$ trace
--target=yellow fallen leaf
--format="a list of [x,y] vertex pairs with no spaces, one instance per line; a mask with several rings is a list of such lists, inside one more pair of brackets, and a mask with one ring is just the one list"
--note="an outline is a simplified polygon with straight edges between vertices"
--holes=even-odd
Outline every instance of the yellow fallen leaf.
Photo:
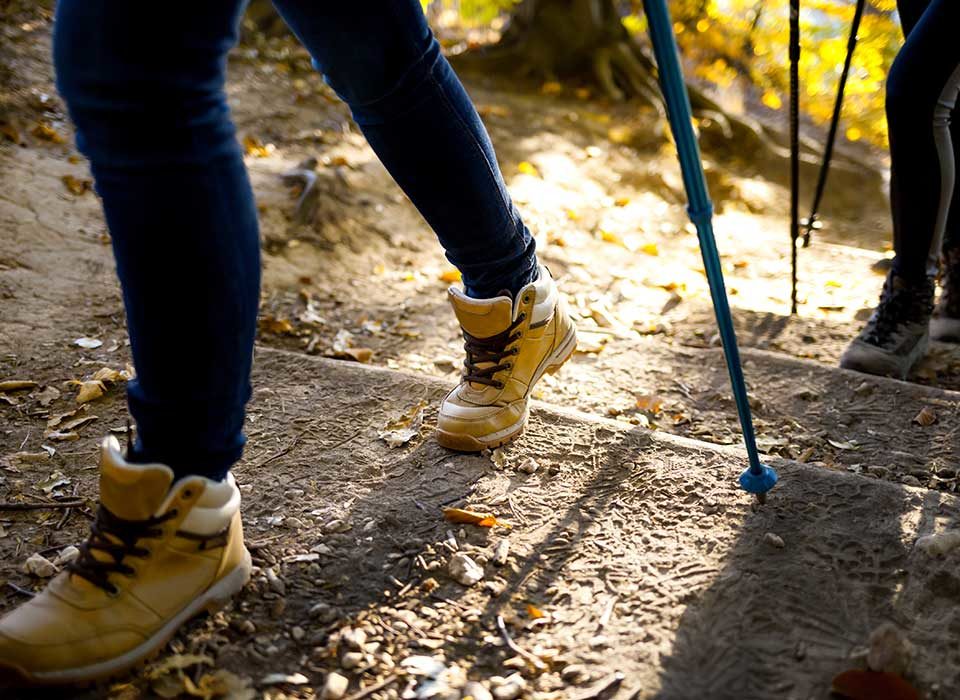
[[629,197],[618,197],[614,202],[617,207],[623,207],[629,204],[631,200]]
[[658,256],[659,252],[658,245],[652,242],[643,245],[638,249],[646,254],[653,256]]
[[923,427],[927,427],[937,422],[938,418],[934,411],[929,406],[924,406],[913,419],[913,421]]
[[256,136],[248,135],[243,138],[242,142],[246,155],[258,158],[263,158],[269,156],[275,149],[274,144],[268,144],[264,145]]
[[19,391],[28,389],[32,389],[38,386],[38,383],[34,381],[24,380],[8,380],[0,382],[0,392],[8,392]]
[[444,282],[452,284],[462,281],[462,276],[459,270],[453,268],[440,273],[439,279]]
[[531,604],[527,604],[526,608],[528,617],[535,620],[545,618],[546,614],[541,610],[535,606]]
[[37,123],[31,131],[32,134],[36,137],[53,143],[60,144],[64,142],[64,138],[47,123],[42,121]]
[[827,280],[824,284],[825,287],[836,288],[840,288],[843,286],[841,282],[834,280]]
[[527,161],[521,161],[518,165],[518,169],[521,173],[533,176],[539,177],[539,173],[536,167],[531,163]]
[[590,98],[592,93],[589,88],[576,88],[575,93],[576,97],[581,100],[586,100]]
[[636,403],[637,407],[641,410],[656,414],[662,410],[663,402],[661,398],[653,395],[645,395],[637,398]]
[[563,92],[563,87],[561,83],[554,81],[546,81],[541,87],[540,94],[549,95],[555,95]]
[[626,245],[622,237],[615,233],[602,229],[599,232],[599,236],[603,241],[617,245],[626,248]]
[[487,528],[498,526],[510,527],[507,523],[498,520],[493,514],[487,513],[482,513],[456,508],[443,508],[444,518],[449,522],[460,524],[469,524]]
[[567,209],[566,214],[569,219],[573,221],[580,221],[581,217],[578,212],[572,209]]
[[62,181],[68,190],[73,194],[78,196],[82,195],[91,188],[92,184],[90,180],[76,178],[72,175],[63,175]]
[[259,326],[262,331],[277,335],[290,334],[294,332],[294,327],[288,319],[266,316],[260,320]]
[[83,404],[101,397],[106,393],[106,387],[100,380],[69,380],[66,385],[78,388],[78,393],[75,400],[79,404]]

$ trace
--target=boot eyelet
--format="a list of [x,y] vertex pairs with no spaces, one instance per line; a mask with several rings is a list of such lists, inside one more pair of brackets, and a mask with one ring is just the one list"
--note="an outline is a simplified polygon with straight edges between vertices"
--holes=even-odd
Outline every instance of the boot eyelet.
[[112,585],[110,589],[106,590],[106,595],[109,597],[114,599],[119,597],[121,591],[116,585]]
[[494,386],[498,389],[503,389],[504,387],[504,383],[501,381],[497,381]]
[[184,490],[181,494],[181,500],[186,500],[190,499],[193,495],[193,494],[192,490],[188,488]]
[[530,299],[529,295],[525,295],[523,298],[523,303],[528,304],[530,303]]

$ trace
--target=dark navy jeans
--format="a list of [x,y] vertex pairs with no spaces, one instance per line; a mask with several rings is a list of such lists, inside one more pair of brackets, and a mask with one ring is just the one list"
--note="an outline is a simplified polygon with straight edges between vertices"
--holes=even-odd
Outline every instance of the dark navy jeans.
[[960,0],[897,0],[906,40],[888,75],[886,102],[891,158],[891,202],[896,256],[893,269],[902,276],[914,280],[936,274],[941,247],[954,248],[960,246],[960,188],[955,187],[957,162],[960,157],[960,125],[951,122],[960,88],[960,42],[956,39],[960,24]]
[[[259,295],[260,257],[256,209],[224,94],[226,55],[236,40],[244,0],[137,2],[129,0],[59,0],[54,31],[54,55],[58,86],[76,126],[78,146],[89,159],[113,242],[137,376],[128,386],[128,403],[139,430],[134,459],[169,463],[180,476],[191,472],[221,479],[242,453],[244,407],[251,393],[249,381]],[[436,232],[451,262],[461,270],[467,294],[480,298],[517,290],[536,276],[535,244],[508,195],[490,141],[475,110],[428,28],[418,0],[333,1],[329,0],[274,0],[278,10],[309,51],[328,82],[344,100],[378,156]]]

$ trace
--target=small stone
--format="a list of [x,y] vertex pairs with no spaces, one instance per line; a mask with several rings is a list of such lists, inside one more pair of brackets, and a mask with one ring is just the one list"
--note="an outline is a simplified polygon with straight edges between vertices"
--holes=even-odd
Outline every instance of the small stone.
[[53,562],[55,566],[61,567],[77,559],[80,555],[80,550],[75,546],[71,545],[64,548],[58,555]]
[[591,677],[585,666],[581,664],[571,664],[564,667],[561,672],[561,677],[564,682],[575,685],[586,683]]
[[501,539],[498,543],[494,551],[492,562],[495,566],[503,566],[507,563],[509,554],[510,544],[509,539]]
[[325,680],[323,688],[320,695],[321,700],[340,700],[346,693],[350,681],[344,676],[336,672],[331,672]]
[[284,615],[286,608],[287,603],[285,598],[277,598],[273,603],[271,607],[271,616],[275,619],[279,619]]
[[960,545],[960,530],[945,530],[945,531],[921,537],[916,540],[916,547],[928,555],[935,556],[946,554]]
[[341,659],[341,667],[347,670],[352,670],[357,668],[363,664],[364,660],[364,653],[357,651],[349,652],[343,655]]
[[322,624],[330,623],[338,617],[337,610],[328,604],[320,602],[314,605],[309,609],[308,613],[311,617],[315,618]]
[[39,554],[32,554],[25,562],[22,569],[28,574],[41,578],[48,578],[54,576],[59,570],[55,564]]
[[299,641],[303,639],[306,633],[302,627],[297,626],[293,626],[290,631],[291,632],[291,636],[295,641]]
[[590,647],[595,649],[609,646],[609,642],[608,638],[604,635],[596,635],[591,637],[588,643]]
[[367,640],[367,636],[363,629],[356,629],[348,627],[341,631],[340,635],[340,639],[346,648],[357,651],[362,650]]
[[539,470],[539,464],[535,459],[531,457],[527,457],[522,461],[518,467],[518,470],[524,473],[528,474],[532,474]]
[[476,681],[469,681],[463,688],[461,692],[461,700],[493,700],[493,697],[489,690],[482,684]]
[[883,624],[872,632],[869,638],[869,650],[867,658],[867,665],[872,671],[891,673],[902,675],[906,673],[913,651],[913,646],[900,629],[888,622]]
[[526,680],[516,672],[504,679],[504,682],[493,690],[493,695],[496,700],[514,700],[522,695],[526,687]]
[[525,669],[527,665],[527,661],[523,657],[519,656],[514,656],[503,661],[503,666],[507,668],[517,670],[521,670]]
[[351,529],[351,525],[348,523],[340,519],[333,519],[325,524],[322,528],[323,533],[338,533],[345,532]]
[[285,583],[276,573],[272,568],[266,568],[265,573],[269,587],[276,593],[281,596],[285,595]]
[[235,618],[230,622],[231,627],[241,634],[251,635],[256,632],[256,626],[251,620],[244,618]]
[[482,579],[484,575],[484,571],[476,562],[463,552],[457,552],[451,556],[448,566],[448,572],[452,578],[462,585],[469,587],[473,585]]
[[779,536],[771,532],[765,534],[763,539],[765,543],[774,547],[781,549],[785,547],[784,540]]
[[302,529],[304,526],[304,522],[300,519],[296,517],[287,517],[284,521],[283,525],[288,528],[293,529]]
[[921,482],[916,476],[910,475],[906,475],[901,478],[901,483],[905,485],[917,487],[921,486]]

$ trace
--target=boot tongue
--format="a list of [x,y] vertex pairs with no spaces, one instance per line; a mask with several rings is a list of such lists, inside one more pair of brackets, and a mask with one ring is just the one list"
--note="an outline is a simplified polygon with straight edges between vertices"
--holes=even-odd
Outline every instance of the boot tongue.
[[508,293],[491,299],[472,299],[459,290],[452,287],[449,291],[449,297],[456,316],[463,330],[477,338],[488,338],[503,332],[510,326],[513,320],[513,302]]
[[100,477],[100,498],[103,505],[116,516],[125,520],[145,520],[156,514],[167,495],[173,480],[173,473],[171,469],[161,464],[133,464],[126,461],[123,456],[118,441],[113,436],[105,440],[101,448]]

